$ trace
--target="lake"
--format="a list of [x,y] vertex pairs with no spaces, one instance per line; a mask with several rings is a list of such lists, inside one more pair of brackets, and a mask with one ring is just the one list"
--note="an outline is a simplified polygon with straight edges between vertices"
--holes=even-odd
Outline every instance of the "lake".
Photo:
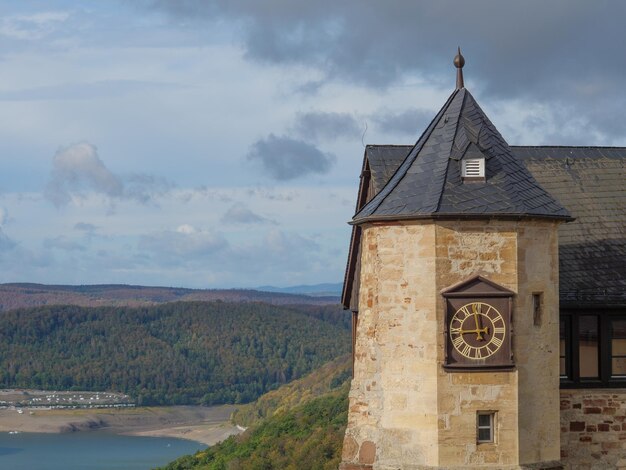
[[66,434],[21,433],[17,434],[0,433],[0,469],[17,470],[147,470],[160,465],[164,465],[178,457],[206,448],[204,444],[181,439],[114,435],[110,433],[96,431]]

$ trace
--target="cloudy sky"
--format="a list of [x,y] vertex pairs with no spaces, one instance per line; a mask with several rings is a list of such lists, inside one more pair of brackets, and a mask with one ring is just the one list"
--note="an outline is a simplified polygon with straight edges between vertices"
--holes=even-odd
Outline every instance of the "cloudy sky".
[[458,44],[466,57],[466,84],[510,144],[626,145],[626,50],[626,4],[616,1],[438,1],[154,0],[98,1],[24,0],[0,3],[0,282],[83,283],[122,283],[195,287],[240,287],[341,281],[350,237],[347,223],[353,212],[364,143],[412,144],[454,88],[455,72],[451,62]]

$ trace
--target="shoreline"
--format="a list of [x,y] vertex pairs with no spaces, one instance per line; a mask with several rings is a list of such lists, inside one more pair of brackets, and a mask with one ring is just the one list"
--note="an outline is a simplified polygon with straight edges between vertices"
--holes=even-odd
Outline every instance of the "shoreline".
[[140,407],[121,409],[53,409],[23,408],[21,414],[15,409],[0,409],[0,432],[39,433],[65,433],[103,431],[124,435],[180,438],[195,441],[209,446],[221,441],[232,435],[241,433],[242,429],[230,423],[230,415],[236,407],[232,405],[221,405],[212,407],[192,406]]
[[122,435],[152,437],[163,437],[184,439],[194,441],[209,446],[216,444],[224,440],[233,435],[240,434],[242,431],[235,426],[229,423],[225,423],[218,425],[198,425],[180,426],[167,428],[148,430],[126,432],[120,433]]

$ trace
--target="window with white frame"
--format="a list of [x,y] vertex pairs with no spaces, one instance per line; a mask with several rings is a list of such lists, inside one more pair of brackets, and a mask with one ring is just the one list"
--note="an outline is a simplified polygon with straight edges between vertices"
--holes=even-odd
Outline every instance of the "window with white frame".
[[477,443],[494,443],[495,427],[495,411],[477,411]]

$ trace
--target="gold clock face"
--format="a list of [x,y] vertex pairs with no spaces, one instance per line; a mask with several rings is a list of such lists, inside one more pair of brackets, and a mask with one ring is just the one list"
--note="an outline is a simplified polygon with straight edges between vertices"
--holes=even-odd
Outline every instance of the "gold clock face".
[[481,302],[471,302],[464,305],[457,310],[449,323],[449,332],[451,343],[458,353],[471,360],[479,360],[487,358],[495,354],[504,343],[507,332],[503,316],[494,306]]

